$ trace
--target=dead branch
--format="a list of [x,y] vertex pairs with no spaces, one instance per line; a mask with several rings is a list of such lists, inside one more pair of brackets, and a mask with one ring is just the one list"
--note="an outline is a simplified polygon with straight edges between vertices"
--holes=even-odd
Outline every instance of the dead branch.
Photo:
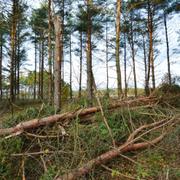
[[[8,138],[11,137],[16,136],[22,133],[26,130],[27,130],[35,128],[57,122],[59,121],[62,122],[68,119],[68,120],[73,119],[77,117],[82,118],[86,116],[87,115],[93,114],[100,111],[101,109],[98,105],[97,107],[93,107],[84,109],[81,109],[75,112],[67,112],[62,114],[58,114],[43,118],[35,119],[24,122],[22,122],[13,127],[4,129],[0,129],[0,136],[9,135]],[[119,102],[118,103],[109,105],[108,110],[109,110],[121,107],[130,106],[130,107],[137,106],[145,105],[155,103],[157,100],[157,98],[152,98],[145,97],[137,99]]]
[[129,151],[133,151],[146,148],[153,144],[155,144],[161,141],[165,135],[166,134],[162,134],[162,135],[156,138],[149,142],[138,143],[134,144],[127,145],[125,146],[123,145],[116,149],[114,149],[103,154],[94,159],[91,160],[85,164],[81,167],[77,169],[76,169],[71,172],[60,177],[56,178],[56,180],[73,180],[90,172],[93,168],[94,167],[103,164],[107,163],[110,160],[116,157],[121,153],[124,153]]
[[[143,149],[156,144],[162,140],[166,134],[166,132],[163,133],[158,137],[152,140],[135,143],[141,139],[141,137],[153,131],[163,127],[167,126],[175,121],[175,118],[173,118],[169,120],[161,120],[161,121],[146,125],[144,125],[140,127],[130,134],[126,142],[122,145],[115,149],[109,151],[89,161],[79,168],[72,170],[73,171],[69,173],[64,175],[57,178],[55,179],[58,180],[72,180],[77,179],[77,178],[89,173],[95,166],[101,165],[106,163],[112,159],[118,156],[122,153]],[[151,128],[150,129],[144,132],[137,137],[134,136],[138,135],[142,130],[149,128]]]

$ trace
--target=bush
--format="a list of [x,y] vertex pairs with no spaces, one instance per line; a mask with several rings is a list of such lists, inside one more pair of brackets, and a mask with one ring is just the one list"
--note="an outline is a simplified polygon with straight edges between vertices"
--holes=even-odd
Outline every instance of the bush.
[[176,84],[168,85],[170,84],[164,83],[162,84],[161,84],[158,90],[160,93],[165,94],[179,94],[180,92],[180,86]]

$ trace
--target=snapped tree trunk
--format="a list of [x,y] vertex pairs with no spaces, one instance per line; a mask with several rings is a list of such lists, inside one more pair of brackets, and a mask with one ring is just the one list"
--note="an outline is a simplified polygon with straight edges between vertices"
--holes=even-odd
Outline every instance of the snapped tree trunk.
[[116,47],[115,51],[116,59],[116,67],[117,79],[117,83],[118,97],[120,98],[122,94],[122,88],[121,75],[120,60],[120,24],[121,8],[121,0],[117,0],[117,6],[116,4],[117,8],[116,6],[117,11],[116,14],[117,12],[116,17]]
[[167,21],[166,14],[164,11],[164,21],[165,33],[166,39],[167,53],[167,58],[168,72],[168,76],[169,84],[171,85],[172,84],[171,75],[170,63],[169,48],[168,32],[167,25]]
[[61,16],[55,16],[54,19],[55,37],[55,54],[54,71],[54,106],[57,112],[61,110],[61,70],[62,52],[62,23],[60,17]]

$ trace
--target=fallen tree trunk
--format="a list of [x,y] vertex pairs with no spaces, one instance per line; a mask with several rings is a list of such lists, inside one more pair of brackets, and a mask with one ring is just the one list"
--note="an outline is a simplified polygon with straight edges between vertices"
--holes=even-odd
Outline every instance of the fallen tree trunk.
[[[69,112],[61,114],[58,114],[43,118],[30,120],[25,122],[22,122],[13,127],[10,128],[0,129],[0,136],[9,135],[18,135],[22,133],[24,131],[29,129],[36,128],[40,126],[47,125],[51,123],[56,123],[54,122],[60,121],[62,122],[68,119],[72,119],[77,117],[81,118],[87,115],[93,114],[100,111],[100,107],[98,105],[97,107],[93,107],[84,109],[80,109],[74,112]],[[109,105],[108,110],[109,110],[121,107],[129,106],[129,107],[145,105],[154,103],[158,102],[158,99],[156,98],[148,98],[143,97],[143,98],[136,99],[134,100],[124,101],[114,104]]]
[[[154,130],[161,128],[165,126],[169,126],[171,123],[173,126],[175,119],[173,118],[169,120],[164,120],[150,124],[141,126],[130,134],[126,142],[122,145],[99,156],[89,161],[79,168],[72,170],[73,171],[69,173],[58,177],[54,179],[59,180],[73,180],[77,179],[82,176],[87,174],[95,167],[106,163],[112,159],[118,156],[119,156],[119,154],[127,152],[132,151],[143,149],[156,144],[162,140],[166,134],[167,133],[163,133],[158,137],[152,140],[147,141],[143,142],[135,143],[136,142],[143,136],[153,131]],[[137,136],[142,131],[147,128],[151,128],[141,134],[137,137],[134,136]]]
[[72,180],[79,179],[77,178],[87,174],[88,173],[96,166],[107,163],[110,160],[116,157],[121,153],[124,153],[129,151],[133,151],[141,149],[146,148],[151,145],[153,145],[161,141],[165,135],[166,134],[162,134],[162,135],[155,139],[149,142],[145,142],[141,143],[132,144],[125,146],[123,145],[116,149],[114,149],[103,154],[94,159],[93,159],[88,162],[83,166],[79,168],[74,170],[68,174],[66,174],[60,177],[56,178],[56,180]]

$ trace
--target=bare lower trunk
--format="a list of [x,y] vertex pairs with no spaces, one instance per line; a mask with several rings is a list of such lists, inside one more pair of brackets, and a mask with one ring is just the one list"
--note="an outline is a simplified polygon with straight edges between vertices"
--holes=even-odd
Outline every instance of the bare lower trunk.
[[72,91],[72,47],[71,46],[72,46],[71,42],[72,44],[71,39],[71,35],[70,33],[70,48],[69,46],[70,50],[70,53],[69,51],[70,55],[70,98],[71,100],[73,96]]
[[165,31],[166,39],[167,53],[167,58],[168,72],[168,76],[169,84],[171,85],[172,84],[171,75],[170,63],[169,48],[168,32],[167,25],[167,21],[165,11],[164,13],[164,23]]
[[92,79],[93,81],[92,76],[92,55],[91,38],[92,24],[91,20],[90,7],[92,2],[91,0],[87,0],[87,13],[88,11],[87,16],[88,16],[87,19],[88,23],[87,28],[87,50],[86,48],[87,54],[87,90],[88,102],[89,106],[92,106],[93,96],[93,84]]
[[152,8],[149,0],[148,1],[148,24],[149,40],[149,58],[148,73],[148,86],[149,84],[150,74],[151,72],[152,80],[152,87],[154,91],[155,89],[155,79],[154,64],[154,54],[153,50],[154,52],[153,45],[153,6]]
[[41,43],[42,43],[40,39],[40,41],[38,46],[39,50],[39,67],[38,80],[39,81],[38,84],[38,98],[41,98],[41,72],[40,74],[41,70],[41,59],[42,61],[41,55],[42,57]]
[[124,33],[124,81],[125,89],[124,92],[126,98],[127,96],[127,59],[126,55],[127,57],[126,52],[126,33]]
[[148,77],[147,72],[147,68],[148,70],[147,64],[146,51],[146,44],[145,39],[143,34],[143,48],[144,62],[144,68],[145,78],[145,82],[144,80],[145,84],[145,94],[148,95],[147,88],[147,77],[148,79],[147,75]]
[[43,38],[41,46],[42,51],[41,54],[42,52],[41,59],[42,57],[41,62],[41,73],[40,71],[41,75],[41,99],[45,98],[44,97],[44,38]]
[[79,75],[79,98],[81,98],[82,84],[82,51],[83,45],[82,47],[83,39],[82,32],[80,32],[80,68],[79,72],[80,70]]
[[62,27],[61,20],[59,16],[55,16],[54,20],[55,34],[55,54],[54,71],[54,106],[57,112],[61,110],[61,69],[62,51]]
[[108,42],[108,24],[106,21],[106,82],[107,80],[106,85],[106,93],[109,98],[109,57],[108,56],[109,54],[108,49],[109,51]]
[[136,72],[135,57],[134,42],[133,26],[132,17],[132,13],[131,15],[131,46],[132,56],[133,66],[133,70],[134,84],[134,94],[136,98],[137,96],[137,87]]
[[52,104],[52,95],[53,97],[52,92],[53,94],[52,89],[52,84],[53,86],[52,81],[52,50],[51,35],[52,27],[51,25],[52,21],[51,6],[51,0],[49,0],[48,3],[48,63],[49,67],[48,78],[48,100],[49,104]]
[[15,48],[16,50],[15,46],[16,32],[17,23],[16,18],[17,9],[17,5],[18,1],[13,0],[12,12],[13,14],[12,19],[11,34],[10,36],[11,40],[11,50],[10,54],[11,58],[10,67],[10,100],[12,103],[15,99],[14,89],[15,89],[14,83],[15,77],[14,78],[15,71],[14,73],[15,61]]
[[116,57],[116,69],[117,79],[117,83],[118,97],[120,98],[122,95],[122,88],[121,75],[120,60],[120,53],[119,55],[120,51],[120,24],[121,8],[121,0],[117,0],[117,8],[116,23],[116,47],[115,51]]
[[0,101],[2,98],[3,94],[2,91],[3,93],[2,88],[2,66],[3,52],[3,36],[4,35],[0,34]]
[[34,46],[35,50],[34,48],[35,52],[35,57],[33,58],[35,58],[34,60],[35,62],[34,61],[35,65],[34,69],[35,67],[34,72],[34,99],[36,99],[36,89],[37,75],[37,45],[36,36],[35,39],[35,48]]

